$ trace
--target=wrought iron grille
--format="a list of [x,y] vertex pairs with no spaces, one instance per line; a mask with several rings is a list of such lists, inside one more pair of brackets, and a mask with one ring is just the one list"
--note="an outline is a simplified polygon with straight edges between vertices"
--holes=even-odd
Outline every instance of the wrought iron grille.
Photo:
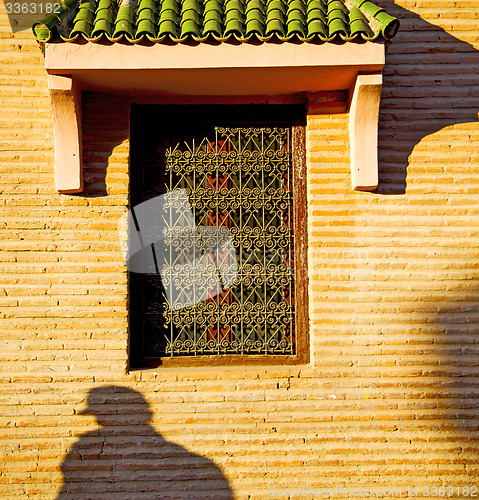
[[[159,274],[143,275],[144,354],[148,357],[168,357],[210,355],[292,355],[296,354],[294,298],[294,241],[292,145],[291,127],[266,127],[215,127],[211,136],[174,142],[169,139],[156,149],[155,169],[161,171],[162,193],[183,190],[187,194],[199,236],[199,248],[191,249],[177,233],[167,241],[174,257],[168,264],[168,279],[187,287],[213,287],[204,279],[205,273],[192,266],[185,268],[185,264],[194,252],[204,253],[207,248],[205,229],[215,226],[230,235],[234,250],[235,279],[232,283],[225,274],[225,266],[217,265],[221,290],[206,300],[193,304],[169,303],[165,289],[168,284]],[[216,258],[223,258],[220,251]]]

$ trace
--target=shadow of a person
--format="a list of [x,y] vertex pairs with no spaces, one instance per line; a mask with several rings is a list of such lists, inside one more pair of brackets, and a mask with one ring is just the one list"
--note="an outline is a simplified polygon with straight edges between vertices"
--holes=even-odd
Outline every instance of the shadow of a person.
[[180,445],[167,441],[150,425],[151,411],[142,394],[129,388],[118,386],[104,386],[90,390],[87,408],[81,414],[95,415],[99,425],[98,429],[82,435],[65,458],[61,466],[64,482],[57,500],[105,500],[111,498],[126,500],[143,498],[154,499],[176,499],[180,498],[209,499],[232,499],[233,495],[228,482],[219,468],[213,461],[188,451]]

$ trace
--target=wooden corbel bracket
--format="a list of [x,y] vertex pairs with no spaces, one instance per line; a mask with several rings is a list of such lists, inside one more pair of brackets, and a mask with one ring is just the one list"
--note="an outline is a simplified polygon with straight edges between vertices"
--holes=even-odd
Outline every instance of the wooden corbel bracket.
[[359,74],[353,87],[349,115],[349,126],[351,161],[351,179],[353,189],[357,191],[372,191],[378,186],[378,123],[380,99],[382,84],[382,74]]
[[82,158],[82,127],[81,104],[81,89],[72,76],[48,75],[48,83],[53,114],[54,130],[55,165],[55,176],[56,190],[61,193],[75,193],[83,191]]

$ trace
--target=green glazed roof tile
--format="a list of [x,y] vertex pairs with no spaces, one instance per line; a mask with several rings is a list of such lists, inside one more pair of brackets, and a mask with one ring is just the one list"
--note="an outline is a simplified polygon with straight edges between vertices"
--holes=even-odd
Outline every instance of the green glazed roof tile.
[[349,15],[351,22],[360,20],[367,23],[367,19],[365,17],[361,12],[359,8],[355,7],[350,9]]
[[234,11],[235,10],[241,13],[245,12],[244,11],[244,7],[242,3],[240,1],[236,0],[227,0],[225,3],[225,9],[224,7],[225,13],[226,13],[230,11]]
[[154,12],[149,9],[144,9],[140,11],[139,12],[137,18],[137,24],[142,21],[146,21],[147,20],[153,24],[154,26],[155,24],[155,12]]
[[398,31],[399,21],[368,0],[161,0],[98,0],[62,0],[59,14],[49,14],[31,26],[38,42],[42,45],[52,39],[62,39],[70,43],[80,39],[96,42],[103,40],[137,43],[146,40],[157,43],[168,42],[182,43],[191,40],[201,43],[211,39],[222,42],[230,40],[245,42],[252,40],[266,42],[274,39],[284,42],[296,40],[304,42],[323,41],[355,42],[378,40],[391,40]]
[[270,0],[267,4],[267,13],[268,13],[275,10],[280,10],[283,14],[286,13],[286,9],[284,3],[280,0]]
[[79,11],[88,12],[94,13],[96,10],[96,6],[94,0],[86,0],[82,2],[81,2],[79,6]]
[[158,36],[160,38],[168,36],[172,39],[176,39],[177,35],[177,26],[176,22],[170,20],[166,20],[161,22],[160,21]]
[[298,21],[302,24],[305,24],[305,17],[303,12],[298,10],[292,10],[294,11],[289,11],[287,17],[287,24]]
[[384,10],[380,7],[375,5],[369,1],[365,1],[367,2],[362,3],[361,8],[365,13],[369,14],[374,17],[379,13],[383,11]]
[[328,10],[327,5],[324,1],[320,0],[309,0],[307,5],[307,9],[308,13],[311,10],[318,9],[322,11],[326,14]]
[[170,10],[176,12],[174,13],[179,14],[181,10],[181,6],[177,0],[163,0],[165,1],[161,2],[161,6],[160,10],[161,12]]
[[253,9],[249,9],[246,13],[246,18],[247,22],[250,21],[254,20],[258,21],[262,23],[264,19],[264,12],[261,10],[257,8]]
[[80,4],[77,13],[73,21],[73,28],[71,32],[70,36],[75,38],[80,36],[84,36],[85,38],[89,38],[91,34],[93,26],[95,14],[95,5],[93,1],[85,1]]
[[395,35],[396,35],[400,25],[399,20],[389,15],[381,8],[367,0],[350,0],[354,5],[360,9],[367,19],[369,24],[373,31],[373,35],[368,37],[362,37],[368,40],[372,40],[380,37],[390,41]]
[[185,0],[182,2],[181,13],[185,12],[189,10],[193,10],[197,12],[197,13],[201,13],[202,11],[202,7],[198,0]]
[[97,13],[94,25],[94,30],[105,30],[103,29],[111,30],[113,22],[113,13],[111,9],[101,9]]
[[222,29],[221,23],[217,20],[215,19],[211,19],[213,20],[205,21],[204,25],[203,34],[204,37],[207,37],[211,35],[212,37],[217,38],[221,37],[221,33]]
[[348,32],[347,28],[347,24],[341,19],[332,19],[328,24],[329,37],[334,38],[332,37],[339,36],[344,39],[347,37]]
[[245,11],[247,12],[251,10],[258,10],[263,13],[264,13],[265,8],[264,3],[260,0],[251,0],[247,3]]
[[201,18],[200,14],[195,10],[192,9],[185,11],[182,13],[180,25],[183,25],[184,23],[189,21],[195,23],[198,27],[200,26]]
[[206,0],[204,3],[204,12],[205,16],[207,12],[217,12],[221,19],[221,14],[223,11],[223,7],[222,3],[218,0]]
[[[279,38],[283,37],[284,38],[285,37],[284,22],[276,18],[274,18],[269,21],[267,21],[266,26],[266,36],[268,37],[274,35],[278,35]],[[272,11],[275,12],[281,12],[279,11]]]
[[347,13],[340,10],[335,10],[328,14],[328,24],[335,20],[339,19],[343,21],[346,27],[349,23],[349,17]]
[[315,10],[310,10],[307,15],[307,22],[308,24],[314,21],[319,21],[324,24],[327,24],[327,16],[319,9],[313,9]]
[[386,38],[390,38],[394,37],[397,32],[399,28],[399,21],[395,18],[383,11],[377,14],[376,19],[379,23],[381,27],[381,32],[382,36]]
[[95,38],[100,36],[104,33],[111,35],[112,31],[112,24],[105,20],[97,20],[94,25],[93,30],[90,37]]
[[308,23],[308,36],[312,39],[317,36],[318,37],[322,40],[327,39],[328,35],[328,30],[326,26],[323,22],[318,20],[315,20]]
[[246,24],[246,34],[248,37],[257,34],[255,35],[261,34],[264,30],[264,23],[255,19],[253,19],[249,21],[247,19]]
[[298,10],[302,12],[304,15],[306,11],[304,3],[300,0],[292,0],[288,5],[288,12]]
[[140,0],[140,1],[137,13],[136,30],[136,36],[145,36],[150,39],[155,38],[157,28],[156,22],[158,17],[156,13],[157,5],[155,0]]
[[372,32],[369,26],[365,17],[358,8],[352,8],[349,15],[350,19],[350,33],[351,37],[360,35],[371,36]]
[[305,13],[305,8],[303,2],[300,0],[293,0],[288,7],[286,24],[287,28],[287,35],[288,37],[292,36],[296,34],[300,37],[305,31],[306,24]]
[[138,13],[145,9],[147,9],[153,12],[154,13],[157,11],[158,7],[157,2],[154,0],[140,0],[137,11]]
[[344,3],[338,0],[334,0],[334,1],[329,2],[327,8],[328,13],[332,12],[336,10],[341,10],[339,11],[347,12],[348,11]]
[[261,35],[264,31],[264,16],[263,12],[259,9],[255,8],[256,9],[251,9],[247,11],[246,16],[246,32],[248,36],[254,33]]
[[238,37],[239,39],[243,30],[243,23],[238,19],[235,18],[225,22],[225,37],[231,36],[232,35]]
[[137,25],[137,33],[140,37],[144,35],[150,38],[154,38],[155,36],[155,25],[149,20],[141,20]]
[[78,36],[84,35],[86,37],[84,38],[89,38],[92,30],[92,26],[91,23],[90,23],[85,20],[78,20],[75,24],[75,28],[72,30],[71,35],[74,39]]
[[127,6],[128,7],[120,7],[120,8],[117,15],[116,22],[117,23],[122,20],[125,20],[131,22],[129,23],[133,23],[135,18],[135,14],[133,10]]
[[267,23],[274,20],[279,20],[283,25],[285,21],[285,12],[279,9],[275,9],[273,10],[269,10],[266,15],[266,21]]
[[304,24],[298,21],[293,21],[288,23],[287,24],[287,35],[288,37],[292,36],[296,34],[301,34],[305,31],[304,28]]
[[222,17],[221,13],[216,10],[209,10],[204,12],[204,23],[210,22],[213,21],[220,24],[220,26],[222,21]]
[[104,9],[109,9],[113,7],[113,3],[112,0],[100,0],[98,3],[97,8],[97,12]]
[[160,13],[160,17],[159,24],[161,25],[162,22],[166,21],[170,21],[174,23],[176,25],[178,21],[179,17],[177,13],[173,10],[165,10]]
[[181,37],[185,37],[189,35],[194,35],[198,36],[200,35],[199,30],[199,25],[192,20],[188,20],[183,21],[181,25]]

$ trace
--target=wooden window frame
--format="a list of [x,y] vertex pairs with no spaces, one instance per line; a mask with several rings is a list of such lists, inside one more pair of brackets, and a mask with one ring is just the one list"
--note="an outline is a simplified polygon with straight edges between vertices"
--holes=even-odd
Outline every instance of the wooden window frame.
[[[139,307],[139,301],[144,294],[137,292],[138,279],[133,279],[132,273],[128,272],[129,316],[128,353],[129,365],[128,369],[133,370],[163,367],[197,367],[228,366],[235,367],[248,366],[297,365],[310,363],[309,331],[310,333],[309,314],[307,251],[307,197],[306,174],[306,138],[305,109],[300,113],[291,115],[293,188],[294,260],[294,276],[295,292],[294,299],[295,355],[267,355],[249,354],[245,355],[229,354],[216,354],[210,355],[149,357],[144,355],[144,341],[145,337],[142,324],[138,321],[132,321],[131,308]],[[132,140],[132,149],[136,146]],[[132,121],[131,128],[136,126]]]

